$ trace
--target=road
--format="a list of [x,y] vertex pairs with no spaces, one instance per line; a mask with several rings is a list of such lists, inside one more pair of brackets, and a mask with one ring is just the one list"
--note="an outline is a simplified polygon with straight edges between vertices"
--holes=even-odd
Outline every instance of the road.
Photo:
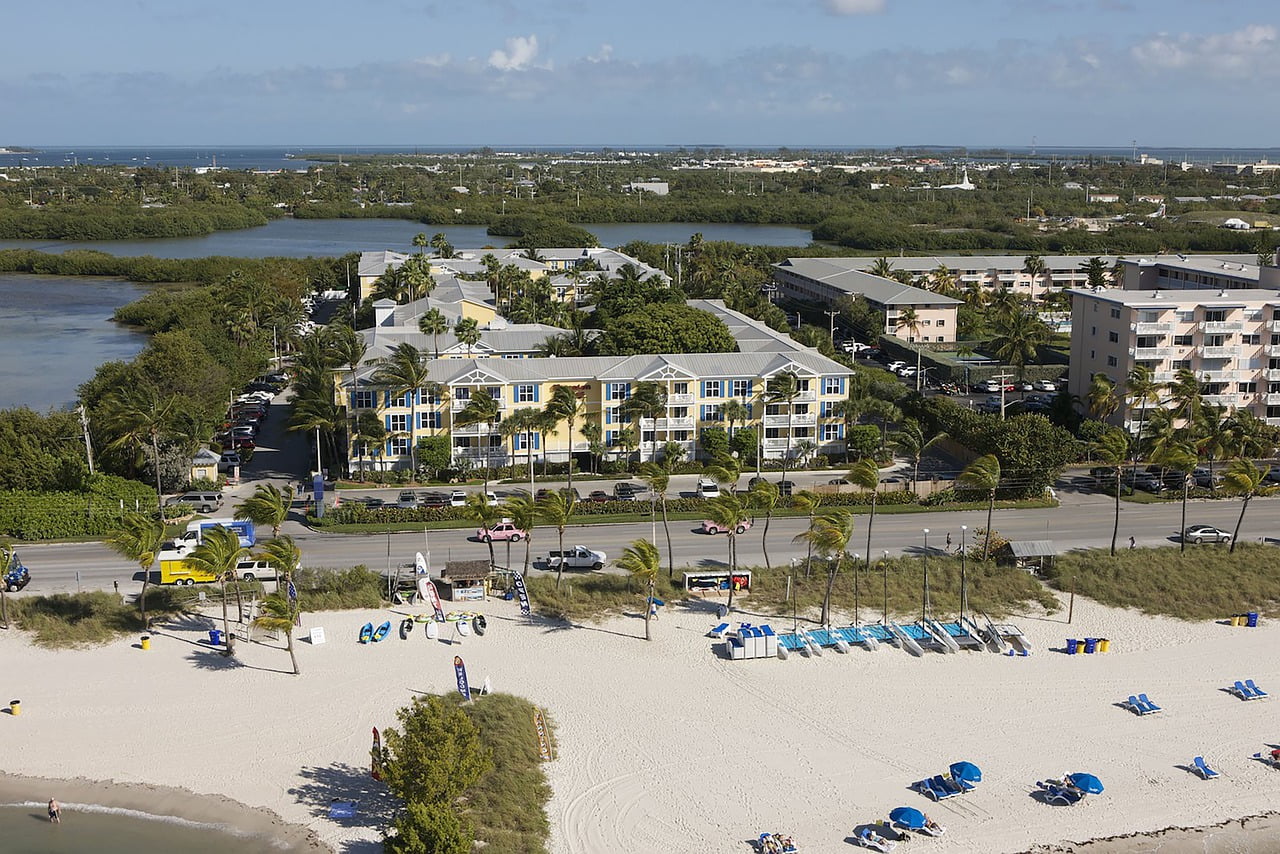
[[[377,571],[413,560],[414,552],[429,550],[433,568],[447,560],[487,557],[487,547],[470,538],[472,531],[461,529],[433,531],[429,533],[343,535],[319,533],[289,521],[284,531],[294,536],[302,550],[304,566],[347,567],[362,563]],[[1014,540],[1051,540],[1058,551],[1110,545],[1113,504],[1102,495],[1062,494],[1063,506],[1049,509],[995,511],[993,528]],[[33,574],[30,593],[67,592],[79,588],[110,590],[115,580],[125,589],[133,589],[139,570],[96,542],[20,546],[20,555]],[[958,546],[963,524],[971,531],[985,524],[985,510],[877,515],[871,546],[875,554],[919,554],[924,548],[923,528],[929,528],[929,549],[942,549],[948,532]],[[1125,503],[1121,508],[1120,545],[1124,548],[1132,535],[1140,546],[1173,546],[1180,521],[1180,504],[1145,505]],[[694,533],[695,522],[671,522],[676,564],[693,567],[722,566],[727,556],[727,538]],[[632,540],[651,537],[654,528],[648,522],[610,525],[575,525],[565,532],[566,545],[579,543],[603,550],[613,558]],[[791,539],[806,527],[807,519],[792,517],[772,520],[768,541],[770,557],[774,565],[805,555],[804,547]],[[1254,499],[1240,536],[1253,541],[1272,536],[1280,525],[1280,499]],[[1188,512],[1188,524],[1206,523],[1232,530],[1240,509],[1239,501],[1191,502]],[[762,523],[739,538],[739,561],[745,565],[762,564]],[[537,528],[533,540],[534,555],[556,545],[555,528]],[[865,552],[866,515],[857,518],[860,532],[850,551]],[[512,564],[521,564],[524,543],[511,547]],[[495,544],[499,564],[505,563],[505,544]],[[657,525],[658,543],[666,555],[660,519]]]

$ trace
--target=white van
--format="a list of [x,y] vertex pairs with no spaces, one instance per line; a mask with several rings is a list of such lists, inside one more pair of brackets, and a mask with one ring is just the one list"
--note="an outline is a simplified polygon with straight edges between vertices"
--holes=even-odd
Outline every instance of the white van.
[[713,480],[706,478],[700,478],[697,483],[696,490],[697,497],[708,499],[717,498],[720,496],[720,489],[718,484]]

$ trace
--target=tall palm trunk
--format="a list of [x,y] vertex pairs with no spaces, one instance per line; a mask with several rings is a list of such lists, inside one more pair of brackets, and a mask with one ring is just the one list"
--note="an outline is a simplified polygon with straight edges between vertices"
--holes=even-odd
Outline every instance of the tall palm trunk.
[[762,550],[767,570],[771,571],[771,566],[767,546],[767,539],[769,530],[769,526],[772,512],[772,507],[766,510],[766,520],[762,536]]
[[665,494],[664,492],[661,497],[661,505],[664,530],[666,540],[668,548],[669,570],[668,577],[672,580],[674,572],[674,556],[672,542],[669,525]]
[[[830,624],[830,601],[839,566],[840,558],[838,554],[829,561],[828,577],[821,614],[821,621],[824,626]],[[854,570],[856,579],[856,567]]]
[[532,536],[532,530],[529,530],[525,539],[525,549],[523,571],[524,576],[528,574],[530,567],[530,552]]
[[153,447],[156,485],[159,518],[162,524],[164,520],[163,507],[163,496],[162,492],[158,442],[158,435],[156,431],[152,431],[151,435]]
[[[866,561],[865,566],[869,570],[871,559],[871,545],[872,531],[876,514],[878,494],[877,490],[873,487],[873,494],[871,508],[871,513],[869,518],[868,529],[866,544]],[[856,576],[856,568],[855,570],[855,578]]]
[[228,607],[226,591],[226,581],[225,576],[220,576],[219,580],[222,596],[222,611],[223,631],[226,645],[226,649],[223,655],[230,656],[234,655],[233,646],[233,637],[229,628],[229,622]]
[[989,559],[989,549],[991,536],[992,518],[994,502],[996,491],[993,487],[989,493],[988,512],[983,550],[983,561]]
[[788,401],[788,411],[787,434],[783,460],[782,475],[782,479],[786,481],[791,450],[792,436],[793,429],[792,420],[794,405],[794,401]]
[[651,579],[648,585],[648,593],[645,611],[645,637],[646,641],[651,640],[651,621],[654,607],[655,581]]
[[293,633],[291,629],[287,629],[285,633],[286,635],[287,648],[292,664],[294,675],[300,675],[300,668],[296,656],[294,645]]
[[1113,558],[1116,555],[1120,509],[1121,485],[1118,466],[1116,470],[1117,475],[1116,482],[1113,534],[1110,549],[1110,553]]
[[727,607],[732,611],[734,588],[733,578],[736,573],[736,553],[735,542],[736,534],[735,529],[731,528],[727,534],[728,548],[728,560],[730,572],[729,587],[729,593]]
[[565,558],[563,546],[564,526],[558,526],[558,543],[560,555],[559,565],[557,565],[556,580],[556,587],[559,588],[565,563]]
[[142,567],[143,578],[143,582],[139,598],[140,615],[145,632],[150,630],[150,624],[146,610],[146,595],[150,584],[151,570],[155,561]]
[[1247,492],[1244,496],[1241,511],[1237,521],[1229,547],[1229,554],[1233,553],[1238,542],[1240,530],[1242,526],[1243,519],[1247,510],[1250,501],[1253,496],[1253,492]]
[[568,435],[567,470],[567,484],[571,495],[573,486],[573,462],[574,458],[573,451],[573,439],[575,423],[573,418],[567,419]]
[[1179,538],[1180,542],[1180,552],[1185,554],[1186,544],[1186,540],[1185,533],[1187,529],[1186,516],[1188,493],[1188,480],[1184,473],[1181,518],[1181,528],[1182,534]]

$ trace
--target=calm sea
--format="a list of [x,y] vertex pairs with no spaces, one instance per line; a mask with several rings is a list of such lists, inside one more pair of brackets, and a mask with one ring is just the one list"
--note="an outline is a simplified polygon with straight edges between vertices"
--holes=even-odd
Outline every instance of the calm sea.
[[146,336],[110,322],[114,309],[139,298],[146,290],[125,280],[106,278],[78,278],[0,273],[0,409],[26,405],[37,411],[74,406],[77,385],[90,378],[98,365],[109,360],[130,360],[146,344]]
[[236,833],[233,829],[111,808],[64,804],[61,824],[48,822],[44,803],[22,806],[0,806],[0,850],[17,854],[144,854],[148,852],[182,852],[186,854],[280,854],[292,850],[270,839]]

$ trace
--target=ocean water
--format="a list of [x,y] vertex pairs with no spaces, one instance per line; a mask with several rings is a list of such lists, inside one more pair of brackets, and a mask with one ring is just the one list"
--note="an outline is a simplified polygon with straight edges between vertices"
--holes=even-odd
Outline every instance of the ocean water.
[[181,852],[185,854],[284,854],[302,849],[267,838],[238,832],[234,828],[194,822],[172,817],[149,815],[135,811],[89,805],[64,804],[60,824],[49,823],[45,803],[0,806],[0,850],[14,854],[144,854],[148,852]]

